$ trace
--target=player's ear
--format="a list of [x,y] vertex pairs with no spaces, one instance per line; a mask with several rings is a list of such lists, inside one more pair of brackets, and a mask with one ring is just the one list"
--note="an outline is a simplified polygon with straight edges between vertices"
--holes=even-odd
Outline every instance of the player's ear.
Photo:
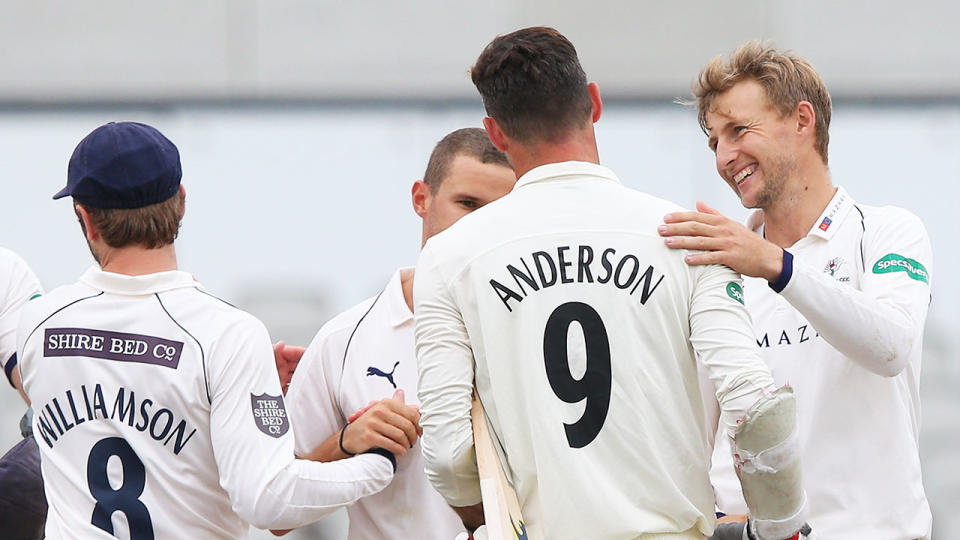
[[796,114],[797,133],[801,135],[815,135],[816,114],[811,103],[804,101],[798,103],[795,113]]
[[598,84],[595,82],[590,82],[588,85],[588,90],[592,106],[592,114],[591,112],[592,123],[596,123],[600,118],[602,113],[603,107],[602,99],[601,98]]
[[429,188],[423,180],[417,180],[412,187],[412,202],[415,213],[422,218],[425,217],[427,209],[428,201],[430,197],[430,192]]
[[491,117],[485,117],[483,120],[483,124],[493,145],[499,150],[503,152],[507,152],[507,138],[495,119]]
[[74,203],[75,212],[80,222],[81,228],[87,240],[93,242],[98,236],[98,232],[92,221],[90,214],[84,206],[78,203]]
[[183,208],[183,212],[185,215],[185,202],[186,196],[185,191],[185,187],[181,184],[178,191],[179,191],[178,195],[181,199]]

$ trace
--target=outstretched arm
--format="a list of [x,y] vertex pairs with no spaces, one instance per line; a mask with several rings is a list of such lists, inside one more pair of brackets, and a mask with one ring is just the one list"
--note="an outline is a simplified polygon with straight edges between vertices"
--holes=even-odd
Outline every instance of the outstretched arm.
[[931,245],[921,222],[911,214],[902,211],[892,219],[875,224],[864,233],[862,282],[859,290],[816,270],[811,263],[798,258],[701,202],[697,204],[700,212],[678,212],[666,216],[660,232],[669,248],[706,251],[686,256],[689,265],[723,264],[742,274],[765,279],[806,318],[832,346],[870,371],[885,376],[895,376],[905,367],[922,333],[930,296],[928,267],[932,266]]

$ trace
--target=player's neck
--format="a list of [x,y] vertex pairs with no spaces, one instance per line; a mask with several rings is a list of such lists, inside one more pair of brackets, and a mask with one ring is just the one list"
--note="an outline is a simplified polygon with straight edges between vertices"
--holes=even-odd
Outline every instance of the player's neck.
[[806,174],[802,174],[791,181],[776,201],[764,208],[764,238],[783,248],[789,247],[806,236],[835,194],[837,188],[833,186],[826,166],[819,166]]
[[588,130],[584,130],[558,142],[545,142],[528,145],[521,145],[508,149],[507,153],[516,174],[518,178],[535,168],[547,164],[571,161],[580,161],[600,164],[599,157],[592,124]]
[[177,259],[173,243],[158,248],[150,249],[138,245],[119,248],[108,248],[102,251],[100,257],[100,266],[103,271],[127,275],[142,275],[174,270],[178,269]]

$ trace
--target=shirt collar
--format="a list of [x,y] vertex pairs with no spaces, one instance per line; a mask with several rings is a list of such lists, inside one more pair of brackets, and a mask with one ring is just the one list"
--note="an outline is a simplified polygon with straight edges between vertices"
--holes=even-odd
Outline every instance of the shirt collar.
[[195,287],[203,288],[197,280],[189,273],[177,270],[140,275],[129,275],[106,272],[97,267],[91,267],[81,276],[80,281],[94,288],[111,294],[132,295],[141,295],[162,292],[180,288]]
[[843,187],[838,187],[835,194],[809,232],[807,236],[816,236],[829,241],[836,233],[839,228],[842,221],[852,209],[854,205],[854,201],[844,189]]
[[609,168],[593,163],[577,161],[568,161],[542,165],[532,169],[520,177],[515,184],[514,189],[534,183],[574,176],[592,176],[620,183],[618,178]]
[[397,269],[384,289],[383,296],[387,303],[388,316],[391,326],[395,328],[413,320],[413,314],[406,302],[403,293],[401,278],[401,273],[407,271],[412,271],[413,267]]

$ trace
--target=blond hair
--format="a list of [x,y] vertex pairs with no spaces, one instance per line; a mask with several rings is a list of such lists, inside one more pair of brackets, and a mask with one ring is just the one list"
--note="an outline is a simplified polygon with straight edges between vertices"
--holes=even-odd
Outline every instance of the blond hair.
[[[101,235],[105,243],[115,249],[134,245],[139,245],[149,249],[155,249],[173,243],[178,234],[185,209],[185,198],[183,192],[178,190],[176,194],[165,201],[138,208],[126,209],[102,209],[83,205],[90,215],[91,223]],[[83,221],[80,220],[81,228],[86,232]]]
[[789,115],[802,100],[811,104],[815,114],[816,149],[826,165],[828,158],[829,128],[832,107],[830,96],[823,81],[808,61],[788,51],[778,51],[757,39],[741,44],[727,59],[718,56],[702,69],[692,88],[701,128],[708,134],[706,117],[716,96],[728,90],[741,81],[749,79],[756,80],[764,89],[770,105],[783,116]]

